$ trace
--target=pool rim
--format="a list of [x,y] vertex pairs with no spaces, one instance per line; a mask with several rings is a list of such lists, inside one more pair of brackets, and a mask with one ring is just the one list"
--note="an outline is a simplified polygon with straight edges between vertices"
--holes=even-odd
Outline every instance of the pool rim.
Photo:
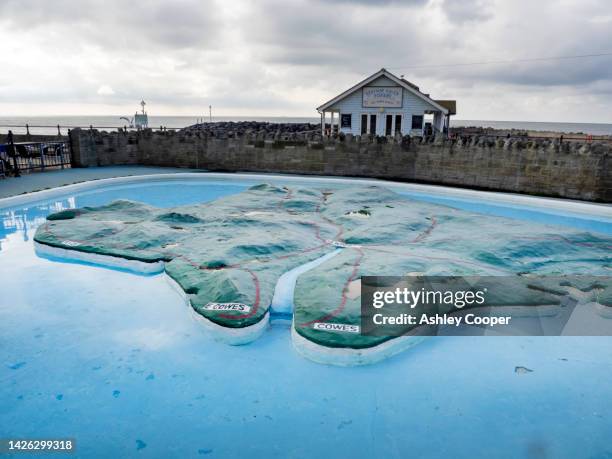
[[385,186],[395,191],[414,192],[449,198],[509,206],[515,206],[543,212],[571,214],[612,220],[612,204],[581,201],[568,199],[525,195],[515,193],[486,191],[437,185],[432,185],[367,178],[308,175],[252,173],[188,172],[166,174],[152,174],[133,176],[125,176],[90,180],[17,195],[0,199],[0,210],[6,211],[16,207],[34,204],[69,194],[95,190],[119,185],[142,184],[181,181],[205,182],[210,180],[233,181],[258,180],[282,180],[306,185],[314,182],[336,184],[345,184]]

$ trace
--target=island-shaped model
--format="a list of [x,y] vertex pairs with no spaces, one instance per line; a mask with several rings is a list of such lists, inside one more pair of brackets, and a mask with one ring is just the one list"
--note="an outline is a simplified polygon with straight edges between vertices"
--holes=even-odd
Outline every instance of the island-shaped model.
[[[380,360],[422,340],[418,326],[400,338],[361,335],[360,276],[449,275],[511,276],[541,274],[570,274],[609,275],[612,239],[574,230],[477,214],[408,199],[382,187],[370,186],[332,189],[292,188],[261,184],[237,194],[205,203],[167,209],[121,200],[102,206],[67,210],[50,215],[35,235],[38,253],[120,267],[144,273],[165,272],[178,286],[196,313],[213,332],[231,344],[244,344],[257,338],[275,315],[291,318],[294,345],[303,355],[318,361],[339,364],[357,364]],[[552,290],[527,297],[518,289],[511,294],[500,292],[494,303],[500,306],[526,305],[535,306],[560,304],[559,295]],[[274,300],[288,273],[298,272],[304,267],[289,298]],[[609,288],[604,296],[610,305]]]

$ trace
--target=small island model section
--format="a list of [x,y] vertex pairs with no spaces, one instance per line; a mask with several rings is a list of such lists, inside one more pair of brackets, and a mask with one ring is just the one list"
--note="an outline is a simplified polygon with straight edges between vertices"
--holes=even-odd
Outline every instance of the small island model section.
[[[209,328],[231,344],[243,344],[256,339],[269,323],[275,290],[282,275],[305,265],[313,266],[298,277],[293,298],[293,342],[301,353],[317,361],[340,364],[368,363],[392,355],[420,341],[418,326],[401,337],[366,336],[360,333],[361,309],[361,276],[503,276],[559,274],[609,275],[611,239],[575,230],[477,214],[407,199],[382,187],[370,186],[337,189],[291,188],[261,184],[237,194],[201,204],[162,209],[135,202],[120,200],[104,206],[67,210],[50,215],[35,234],[38,254],[86,261],[148,273],[165,272],[180,288],[193,309]],[[515,299],[519,306],[559,305],[559,296],[548,290],[528,298],[519,289]],[[500,290],[498,298],[493,297],[488,305],[509,306],[508,293]]]

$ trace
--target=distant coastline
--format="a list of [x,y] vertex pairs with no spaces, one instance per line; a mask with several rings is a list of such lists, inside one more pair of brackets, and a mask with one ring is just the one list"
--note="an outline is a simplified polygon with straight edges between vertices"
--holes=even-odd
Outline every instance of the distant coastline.
[[451,127],[475,127],[490,128],[502,130],[521,130],[533,132],[548,133],[579,134],[588,134],[602,136],[608,135],[612,136],[612,124],[600,123],[572,123],[550,122],[512,121],[469,120],[459,120],[451,119]]
[[[451,119],[451,127],[476,127],[500,129],[515,129],[535,132],[578,133],[597,135],[612,135],[612,124],[598,123],[571,123],[549,122],[474,120],[465,120]],[[0,116],[0,134],[6,134],[10,128],[16,134],[25,134],[25,128],[21,127],[11,128],[6,125],[25,126],[26,122],[31,126],[41,125],[48,126],[89,126],[120,127],[125,125],[125,121],[119,120],[119,114],[114,116]],[[236,117],[220,116],[213,117],[213,121],[264,121],[276,123],[320,123],[320,117],[284,117],[246,116]],[[170,128],[182,128],[195,124],[200,118],[193,116],[149,116],[149,127],[156,128],[162,126]],[[30,134],[57,134],[57,128],[30,127]],[[208,121],[207,117],[203,117],[204,122]],[[67,129],[62,129],[64,134]]]

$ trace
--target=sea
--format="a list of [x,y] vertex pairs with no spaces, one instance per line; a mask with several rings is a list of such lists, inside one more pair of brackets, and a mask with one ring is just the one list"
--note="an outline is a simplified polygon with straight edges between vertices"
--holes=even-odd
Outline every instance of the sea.
[[[66,134],[68,129],[75,127],[87,128],[91,126],[99,129],[112,130],[125,126],[129,124],[118,116],[0,116],[0,134],[5,134],[10,130],[17,135],[26,133],[26,124],[29,125],[30,134],[57,134],[59,125],[61,134]],[[550,122],[516,121],[472,120],[451,119],[451,126],[458,127],[488,127],[498,129],[513,129],[568,133],[580,133],[596,135],[612,135],[612,124],[596,123],[572,123]],[[211,121],[259,121],[277,123],[320,123],[320,117],[277,117],[243,116],[234,117],[225,116],[221,117],[213,117]],[[162,126],[168,128],[182,128],[198,123],[201,119],[205,122],[210,120],[206,118],[199,118],[195,116],[151,116],[149,118],[149,127],[158,128]]]

